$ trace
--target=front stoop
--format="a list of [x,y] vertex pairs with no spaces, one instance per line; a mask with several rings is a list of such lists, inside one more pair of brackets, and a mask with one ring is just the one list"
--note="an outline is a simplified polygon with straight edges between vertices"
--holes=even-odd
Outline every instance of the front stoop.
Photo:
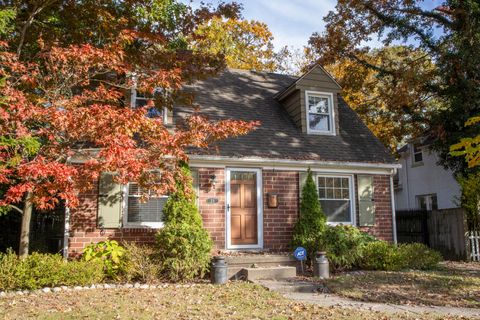
[[276,267],[270,267],[250,268],[246,268],[242,269],[243,274],[245,275],[245,279],[249,281],[264,280],[283,280],[296,277],[296,268],[289,266],[280,266]]
[[[248,278],[249,273],[251,278],[256,276],[253,274],[262,274],[263,277],[269,274],[271,275],[266,279],[285,279],[282,274],[288,274],[288,277],[295,277],[298,262],[289,254],[242,254],[238,255],[227,256],[226,261],[228,265],[228,278],[232,280],[252,280]],[[289,271],[284,270],[285,267],[290,267]],[[266,270],[255,272],[257,269],[264,269]]]

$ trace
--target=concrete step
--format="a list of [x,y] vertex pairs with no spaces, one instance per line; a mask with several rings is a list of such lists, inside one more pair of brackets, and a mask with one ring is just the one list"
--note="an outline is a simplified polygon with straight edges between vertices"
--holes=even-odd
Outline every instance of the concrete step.
[[284,267],[288,266],[298,268],[298,263],[291,255],[281,254],[240,254],[242,255],[228,256],[226,257],[226,261],[228,265],[228,275],[229,279],[234,280],[246,280],[246,275],[243,269],[252,268],[263,268]]
[[241,271],[245,276],[246,280],[250,281],[263,280],[279,280],[288,279],[296,277],[296,268],[288,266],[279,266],[277,267],[250,268],[245,268]]

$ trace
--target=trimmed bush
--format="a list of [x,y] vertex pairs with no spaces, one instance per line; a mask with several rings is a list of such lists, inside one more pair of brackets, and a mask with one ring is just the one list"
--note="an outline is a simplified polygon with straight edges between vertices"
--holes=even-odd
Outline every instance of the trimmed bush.
[[352,226],[346,226],[338,225],[336,226],[327,226],[322,236],[322,247],[326,252],[332,269],[337,271],[342,270],[349,269],[357,265],[363,256],[364,249],[367,244],[376,241],[374,237]]
[[76,261],[66,261],[59,255],[33,253],[24,259],[20,259],[12,250],[6,253],[0,253],[0,290],[28,289],[37,289],[45,287],[49,287],[65,285],[69,286],[78,285],[87,285],[102,282],[104,275],[100,264],[96,262]]
[[326,217],[321,208],[317,189],[310,168],[307,174],[306,182],[302,190],[300,205],[300,213],[299,218],[293,229],[293,238],[292,243],[293,247],[300,246],[304,247],[307,251],[309,262],[311,262],[315,255],[316,251],[321,250],[322,236],[326,226]]
[[209,269],[211,258],[210,254],[212,249],[213,244],[208,233],[203,227],[202,220],[195,202],[195,197],[193,196],[191,174],[187,165],[183,165],[182,174],[189,178],[186,186],[188,193],[179,182],[177,186],[177,191],[170,196],[164,208],[165,222],[165,226],[157,233],[156,240],[159,260],[162,266],[162,276],[167,279],[174,281],[180,281],[191,280],[197,276],[203,277]]
[[92,243],[83,250],[82,259],[85,261],[100,261],[103,265],[103,269],[106,275],[112,279],[118,279],[119,274],[123,273],[126,268],[126,252],[124,248],[118,244],[118,242],[114,240],[105,240],[107,241],[102,241],[95,244]]
[[360,263],[360,268],[370,270],[375,270],[394,271],[402,269],[405,267],[405,263],[402,258],[395,246],[392,245],[384,241],[377,241],[370,243],[368,243],[364,249],[363,256]]
[[126,256],[127,263],[122,276],[128,281],[137,281],[150,283],[159,279],[161,268],[160,263],[155,256],[156,253],[153,247],[145,245],[138,245],[132,242],[128,243],[124,243],[123,245],[126,250]]
[[404,269],[417,269],[424,270],[431,269],[437,266],[442,259],[441,254],[423,244],[417,243],[395,245],[382,241],[377,241],[366,245],[360,265],[363,269],[373,270],[396,271]]
[[412,269],[425,270],[429,270],[435,268],[438,264],[443,259],[441,254],[437,251],[432,249],[421,243],[410,243],[408,244],[402,244],[398,246],[399,253],[402,258],[406,263],[406,267]]

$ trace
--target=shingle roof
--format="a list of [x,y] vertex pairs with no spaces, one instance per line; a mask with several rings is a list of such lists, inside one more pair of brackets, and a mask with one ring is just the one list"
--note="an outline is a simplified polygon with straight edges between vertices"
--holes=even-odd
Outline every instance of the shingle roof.
[[[273,96],[291,84],[298,78],[286,75],[229,69],[215,77],[199,81],[185,89],[195,91],[195,101],[200,107],[200,113],[206,115],[213,120],[229,118],[247,120],[257,120],[261,122],[260,127],[247,135],[222,141],[217,144],[218,148],[212,148],[208,150],[192,150],[191,153],[235,157],[254,157],[305,160],[353,162],[384,163],[394,163],[395,159],[383,145],[369,130],[354,111],[339,97],[339,112],[340,134],[336,136],[318,135],[308,135],[302,132],[301,128],[297,127],[284,108]],[[175,110],[174,118],[176,122],[191,112],[192,108],[180,107]]]

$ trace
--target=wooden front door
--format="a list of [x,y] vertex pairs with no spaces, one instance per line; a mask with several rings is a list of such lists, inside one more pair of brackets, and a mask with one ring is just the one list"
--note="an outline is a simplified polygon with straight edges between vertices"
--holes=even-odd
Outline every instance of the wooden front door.
[[232,171],[230,173],[230,227],[231,245],[254,245],[258,244],[258,214],[257,191],[257,172],[253,171]]

